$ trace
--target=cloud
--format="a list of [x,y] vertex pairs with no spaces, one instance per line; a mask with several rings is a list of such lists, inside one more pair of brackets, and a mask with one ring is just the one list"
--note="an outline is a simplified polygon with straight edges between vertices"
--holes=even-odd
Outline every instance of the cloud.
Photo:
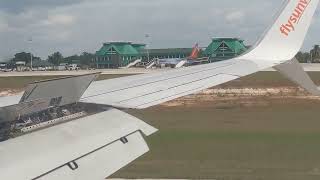
[[[226,0],[222,1],[204,0],[199,1],[185,0],[65,0],[0,0],[0,41],[5,43],[0,43],[0,59],[4,56],[11,56],[18,51],[31,51],[44,58],[55,51],[61,51],[65,56],[71,55],[85,51],[94,52],[99,49],[104,42],[111,41],[129,41],[145,43],[151,41],[151,47],[155,48],[178,47],[191,47],[195,42],[199,42],[201,46],[207,46],[210,42],[212,37],[240,37],[248,44],[253,44],[271,23],[273,21],[272,14],[275,14],[283,2],[278,0],[236,0]],[[319,21],[315,20],[307,37],[304,50],[320,41],[317,35],[320,29]],[[34,38],[32,44],[26,42],[30,37]],[[145,40],[145,34],[150,34],[151,38]]]
[[241,11],[239,11],[235,10],[227,14],[225,18],[226,18],[226,22],[227,21],[230,23],[238,23],[238,22],[243,20],[245,17],[245,12]]
[[53,8],[65,6],[80,3],[86,0],[0,0],[0,10],[3,10],[9,13],[20,13],[27,10],[31,8]]
[[75,17],[74,17],[70,15],[65,15],[61,14],[59,15],[55,15],[49,16],[47,20],[43,21],[43,24],[46,25],[70,25],[75,22]]
[[0,33],[2,33],[6,31],[8,31],[9,27],[8,23],[2,14],[0,12]]

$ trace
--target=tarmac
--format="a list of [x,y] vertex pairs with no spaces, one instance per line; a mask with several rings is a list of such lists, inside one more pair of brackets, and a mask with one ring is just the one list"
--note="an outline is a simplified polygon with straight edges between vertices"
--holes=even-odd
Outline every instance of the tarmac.
[[132,68],[128,69],[103,69],[91,70],[87,70],[61,71],[29,71],[19,72],[15,71],[9,72],[0,72],[0,77],[29,76],[65,76],[89,74],[94,73],[98,73],[112,75],[116,75],[135,74],[140,74],[151,73],[155,72],[166,71],[166,69],[153,69],[135,68]]
[[[0,72],[0,77],[31,76],[67,76],[80,75],[100,72],[101,74],[114,75],[138,74],[152,73],[157,72],[167,71],[174,70],[170,68],[158,69],[154,69],[134,68],[130,68],[128,69],[106,69],[88,70],[68,71],[35,71],[15,72],[17,71],[9,72]],[[320,72],[320,64],[302,64],[303,68],[308,72]],[[276,71],[272,68],[264,70],[265,71]]]

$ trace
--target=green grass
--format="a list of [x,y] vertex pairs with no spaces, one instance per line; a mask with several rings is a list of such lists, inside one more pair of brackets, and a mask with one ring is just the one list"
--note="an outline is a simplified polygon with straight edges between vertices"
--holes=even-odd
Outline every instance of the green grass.
[[[56,78],[62,77],[66,77],[64,76],[22,76],[20,77],[0,77],[0,90],[9,89],[16,89],[20,90],[24,88],[30,83],[37,81]],[[98,80],[111,79],[119,77],[128,76],[126,75],[100,75],[98,79]]]
[[320,173],[320,125],[318,108],[320,103],[316,101],[292,100],[296,103],[274,102],[266,106],[253,108],[237,107],[226,110],[217,109],[216,104],[208,104],[204,106],[166,108],[162,107],[156,107],[142,111],[130,111],[130,113],[142,119],[160,129],[159,133],[147,138],[151,151],[114,175],[113,177],[138,178],[174,178],[207,179],[266,180],[283,180],[320,179]]
[[5,89],[22,89],[27,85],[32,82],[46,79],[50,79],[60,77],[64,77],[62,76],[24,76],[20,77],[0,77],[0,90]]
[[[294,86],[294,84],[290,81],[277,72],[260,72],[255,74],[233,81],[219,86],[222,87],[266,87],[289,86]],[[7,89],[22,89],[28,84],[32,82],[42,80],[55,78],[60,77],[65,77],[63,76],[26,76],[22,77],[0,77],[0,90]],[[316,83],[320,85],[320,72],[310,72],[309,74]],[[129,76],[127,75],[100,75],[98,79],[99,80],[110,79],[120,77]]]
[[[283,76],[278,72],[260,72],[241,78],[238,80],[233,81],[223,85],[220,86],[222,87],[268,87],[287,86],[295,86],[295,84]],[[320,72],[309,72],[310,77],[314,80],[316,84],[320,85]]]

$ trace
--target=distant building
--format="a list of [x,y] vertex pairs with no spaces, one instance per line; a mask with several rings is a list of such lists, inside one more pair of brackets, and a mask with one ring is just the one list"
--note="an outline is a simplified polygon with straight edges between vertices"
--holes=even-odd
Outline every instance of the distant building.
[[69,63],[60,63],[59,65],[54,67],[55,70],[62,71],[67,70],[68,64]]
[[3,62],[0,62],[0,69],[7,69],[7,63]]
[[240,39],[236,38],[214,38],[211,43],[206,49],[204,52],[204,55],[211,58],[209,59],[214,62],[215,61],[219,61],[233,58],[240,55],[246,51],[247,51],[248,48],[244,45],[244,41]]
[[98,51],[96,53],[95,63],[97,68],[115,68],[122,67],[127,65],[134,60],[142,58],[141,50],[145,49],[145,44],[134,44],[130,42],[110,42],[108,43],[104,43],[101,49]]
[[149,59],[151,60],[157,58],[157,59],[174,58],[186,58],[191,55],[192,49],[193,48],[168,48],[164,49],[145,49],[141,52],[143,57],[142,61],[147,61],[148,59],[148,52],[149,54]]
[[111,42],[107,43],[104,43],[101,49],[96,52],[96,58],[94,59],[94,63],[97,68],[116,68],[125,66],[134,61],[141,58],[143,62],[147,62],[155,58],[184,58],[189,56],[192,52],[192,48],[185,48],[151,49],[146,49],[146,44],[136,44],[129,42]]
[[60,64],[68,64],[66,65],[73,64],[78,64],[76,65],[81,66],[81,62],[79,57],[75,56],[69,56],[71,57],[67,57],[60,61]]
[[[96,56],[93,63],[95,64],[96,68],[117,68],[126,66],[130,63],[138,59],[142,59],[142,62],[147,62],[152,60],[156,58],[160,59],[169,58],[184,58],[189,57],[192,51],[192,48],[175,48],[153,49],[146,49],[146,44],[137,44],[129,42],[107,42],[109,43],[104,43],[100,50],[96,52]],[[232,58],[241,54],[245,52],[248,48],[244,45],[243,40],[236,38],[215,38],[207,48],[201,54],[205,57],[209,57],[212,62],[224,60]]]
[[15,63],[17,72],[18,71],[23,71],[27,70],[26,63],[25,61],[18,61],[16,62]]
[[[33,70],[52,70],[54,66],[53,64],[45,60],[41,60],[37,59],[39,60],[33,60],[32,65]],[[31,63],[30,62],[25,66],[30,67],[31,67]]]

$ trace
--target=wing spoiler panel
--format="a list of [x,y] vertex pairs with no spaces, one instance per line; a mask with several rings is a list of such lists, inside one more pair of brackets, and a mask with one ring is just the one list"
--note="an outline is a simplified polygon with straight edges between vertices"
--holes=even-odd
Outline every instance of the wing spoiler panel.
[[[105,177],[111,174],[147,151],[148,151],[147,145],[141,139],[141,132],[148,136],[158,130],[130,115],[115,109],[110,109],[104,112],[62,124],[49,128],[34,132],[30,134],[5,141],[0,143],[0,179],[13,179],[18,180],[33,179],[43,175],[49,174],[66,166],[71,162],[79,163],[79,168],[75,171],[69,169],[70,176],[77,177],[86,171],[90,171],[95,168],[103,167],[108,168],[98,174]],[[119,143],[119,140],[126,136],[129,143]],[[117,162],[117,157],[119,157],[120,162]],[[119,154],[113,154],[116,150]],[[100,156],[104,153],[104,159]],[[113,167],[112,165],[118,163],[118,165]],[[98,163],[93,163],[96,159]],[[88,164],[83,163],[88,161]]]

